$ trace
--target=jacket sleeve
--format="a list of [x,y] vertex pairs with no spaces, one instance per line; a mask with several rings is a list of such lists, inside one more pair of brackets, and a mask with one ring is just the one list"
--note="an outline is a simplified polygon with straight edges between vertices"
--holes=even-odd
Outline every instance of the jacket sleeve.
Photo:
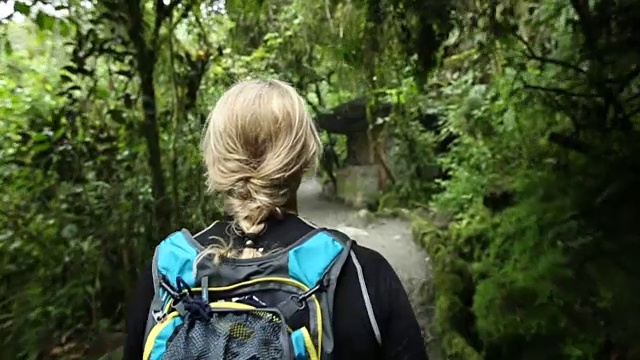
[[380,331],[381,336],[383,359],[404,360],[428,360],[421,330],[404,286],[393,268],[383,256],[376,252],[368,250],[375,254],[367,269],[363,266],[369,289],[372,305]]
[[153,281],[151,269],[151,263],[148,263],[140,275],[136,287],[129,302],[128,307],[126,325],[126,336],[123,351],[123,360],[141,360],[143,356],[144,343],[143,344],[148,312],[150,307],[154,292],[153,285]]

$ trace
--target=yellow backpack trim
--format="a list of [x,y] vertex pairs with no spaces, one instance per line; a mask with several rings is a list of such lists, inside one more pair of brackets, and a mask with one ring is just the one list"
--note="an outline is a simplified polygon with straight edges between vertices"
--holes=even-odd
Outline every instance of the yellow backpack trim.
[[[172,298],[166,305],[164,310],[167,315],[163,321],[155,325],[151,330],[145,342],[143,360],[149,360],[155,340],[159,334],[175,317],[179,316],[177,311],[169,313],[173,300]],[[307,329],[303,327],[303,333],[305,337],[305,345],[309,350],[310,356],[315,355],[311,360],[319,360],[318,353],[322,347],[322,336],[323,330],[322,313],[320,303],[315,295],[311,296],[317,310],[317,324],[318,334],[317,341],[318,345],[317,350]],[[250,280],[223,287],[212,287],[208,288],[211,292],[233,290],[242,287],[268,281],[286,283],[297,287],[305,291],[311,290],[307,286],[293,279],[278,277],[266,277],[262,278]],[[221,302],[213,302],[209,304],[212,308],[223,308],[243,310],[257,309],[255,307],[246,304],[220,301]],[[191,289],[194,291],[202,291],[202,287],[198,287]]]
[[[178,311],[174,311],[169,313],[165,319],[161,322],[155,325],[150,332],[148,337],[145,343],[143,355],[143,360],[148,360],[150,357],[156,339],[160,332],[169,324],[170,324],[171,320],[179,316]],[[257,308],[250,305],[240,303],[228,302],[215,302],[209,304],[211,308],[222,308],[242,310],[252,310]]]
[[313,343],[312,339],[308,330],[305,326],[301,330],[301,331],[303,335],[306,349],[307,349],[310,360],[320,360],[318,353]]

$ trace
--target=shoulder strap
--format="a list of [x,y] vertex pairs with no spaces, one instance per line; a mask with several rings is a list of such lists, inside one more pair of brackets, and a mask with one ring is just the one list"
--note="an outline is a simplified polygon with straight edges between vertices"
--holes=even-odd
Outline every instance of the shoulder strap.
[[350,256],[358,274],[358,278],[365,305],[369,318],[373,331],[379,346],[383,345],[382,344],[381,334],[379,328],[372,306],[370,297],[361,266],[354,251],[350,249]]
[[[365,306],[374,335],[379,346],[382,346],[382,341],[381,334],[375,314],[372,306],[371,299],[369,294],[367,285],[365,281],[363,271],[360,263],[353,249],[350,249],[349,252],[350,257],[356,269],[357,274],[361,292],[363,297]],[[345,234],[339,231],[333,229],[328,231],[334,235],[343,239],[348,239],[349,237]]]
[[202,246],[196,242],[188,231],[184,229],[175,232],[168,236],[156,246],[151,266],[154,291],[154,295],[152,299],[148,315],[145,333],[145,341],[153,326],[159,322],[164,314],[162,310],[168,295],[160,286],[160,276],[164,274],[175,287],[177,277],[181,277],[191,286],[195,285],[195,280],[194,263],[198,253],[202,250]]

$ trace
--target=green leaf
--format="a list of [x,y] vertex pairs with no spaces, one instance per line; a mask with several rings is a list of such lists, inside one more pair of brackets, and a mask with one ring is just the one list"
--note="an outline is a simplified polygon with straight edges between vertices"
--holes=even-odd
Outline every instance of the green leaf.
[[111,116],[112,120],[121,125],[125,124],[126,120],[124,112],[120,109],[111,109],[106,113]]
[[4,50],[6,55],[9,56],[13,53],[13,49],[11,43],[9,39],[8,38],[5,42],[4,46]]
[[41,143],[32,147],[32,154],[34,155],[38,155],[47,152],[49,152],[52,148],[51,144],[47,143]]
[[60,34],[62,37],[66,37],[70,35],[71,34],[71,30],[69,24],[65,22],[60,22],[59,29]]
[[31,11],[31,6],[27,4],[19,2],[15,2],[14,5],[14,11],[19,13],[25,16],[29,16]]
[[63,238],[68,239],[70,239],[75,236],[78,232],[78,227],[74,224],[67,224],[62,230],[61,234]]
[[45,142],[49,140],[49,137],[46,135],[42,133],[38,133],[33,135],[32,140],[35,143]]
[[40,11],[36,16],[35,21],[38,26],[41,30],[50,30],[52,29],[55,22],[55,18],[52,16]]

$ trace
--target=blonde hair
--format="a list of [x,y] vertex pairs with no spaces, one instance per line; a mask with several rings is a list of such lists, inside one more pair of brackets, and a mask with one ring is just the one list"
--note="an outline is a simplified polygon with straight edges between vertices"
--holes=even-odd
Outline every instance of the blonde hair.
[[[225,197],[225,210],[234,220],[234,225],[246,234],[258,234],[264,230],[266,219],[273,214],[281,215],[290,199],[295,196],[298,186],[305,171],[316,167],[322,147],[318,133],[302,98],[293,87],[281,81],[273,80],[248,80],[236,84],[223,94],[207,119],[201,144],[201,149],[206,167],[208,191],[222,193]],[[206,252],[221,256],[233,256],[230,245],[215,245]],[[243,258],[260,256],[259,252],[252,249],[244,249],[237,257]]]

